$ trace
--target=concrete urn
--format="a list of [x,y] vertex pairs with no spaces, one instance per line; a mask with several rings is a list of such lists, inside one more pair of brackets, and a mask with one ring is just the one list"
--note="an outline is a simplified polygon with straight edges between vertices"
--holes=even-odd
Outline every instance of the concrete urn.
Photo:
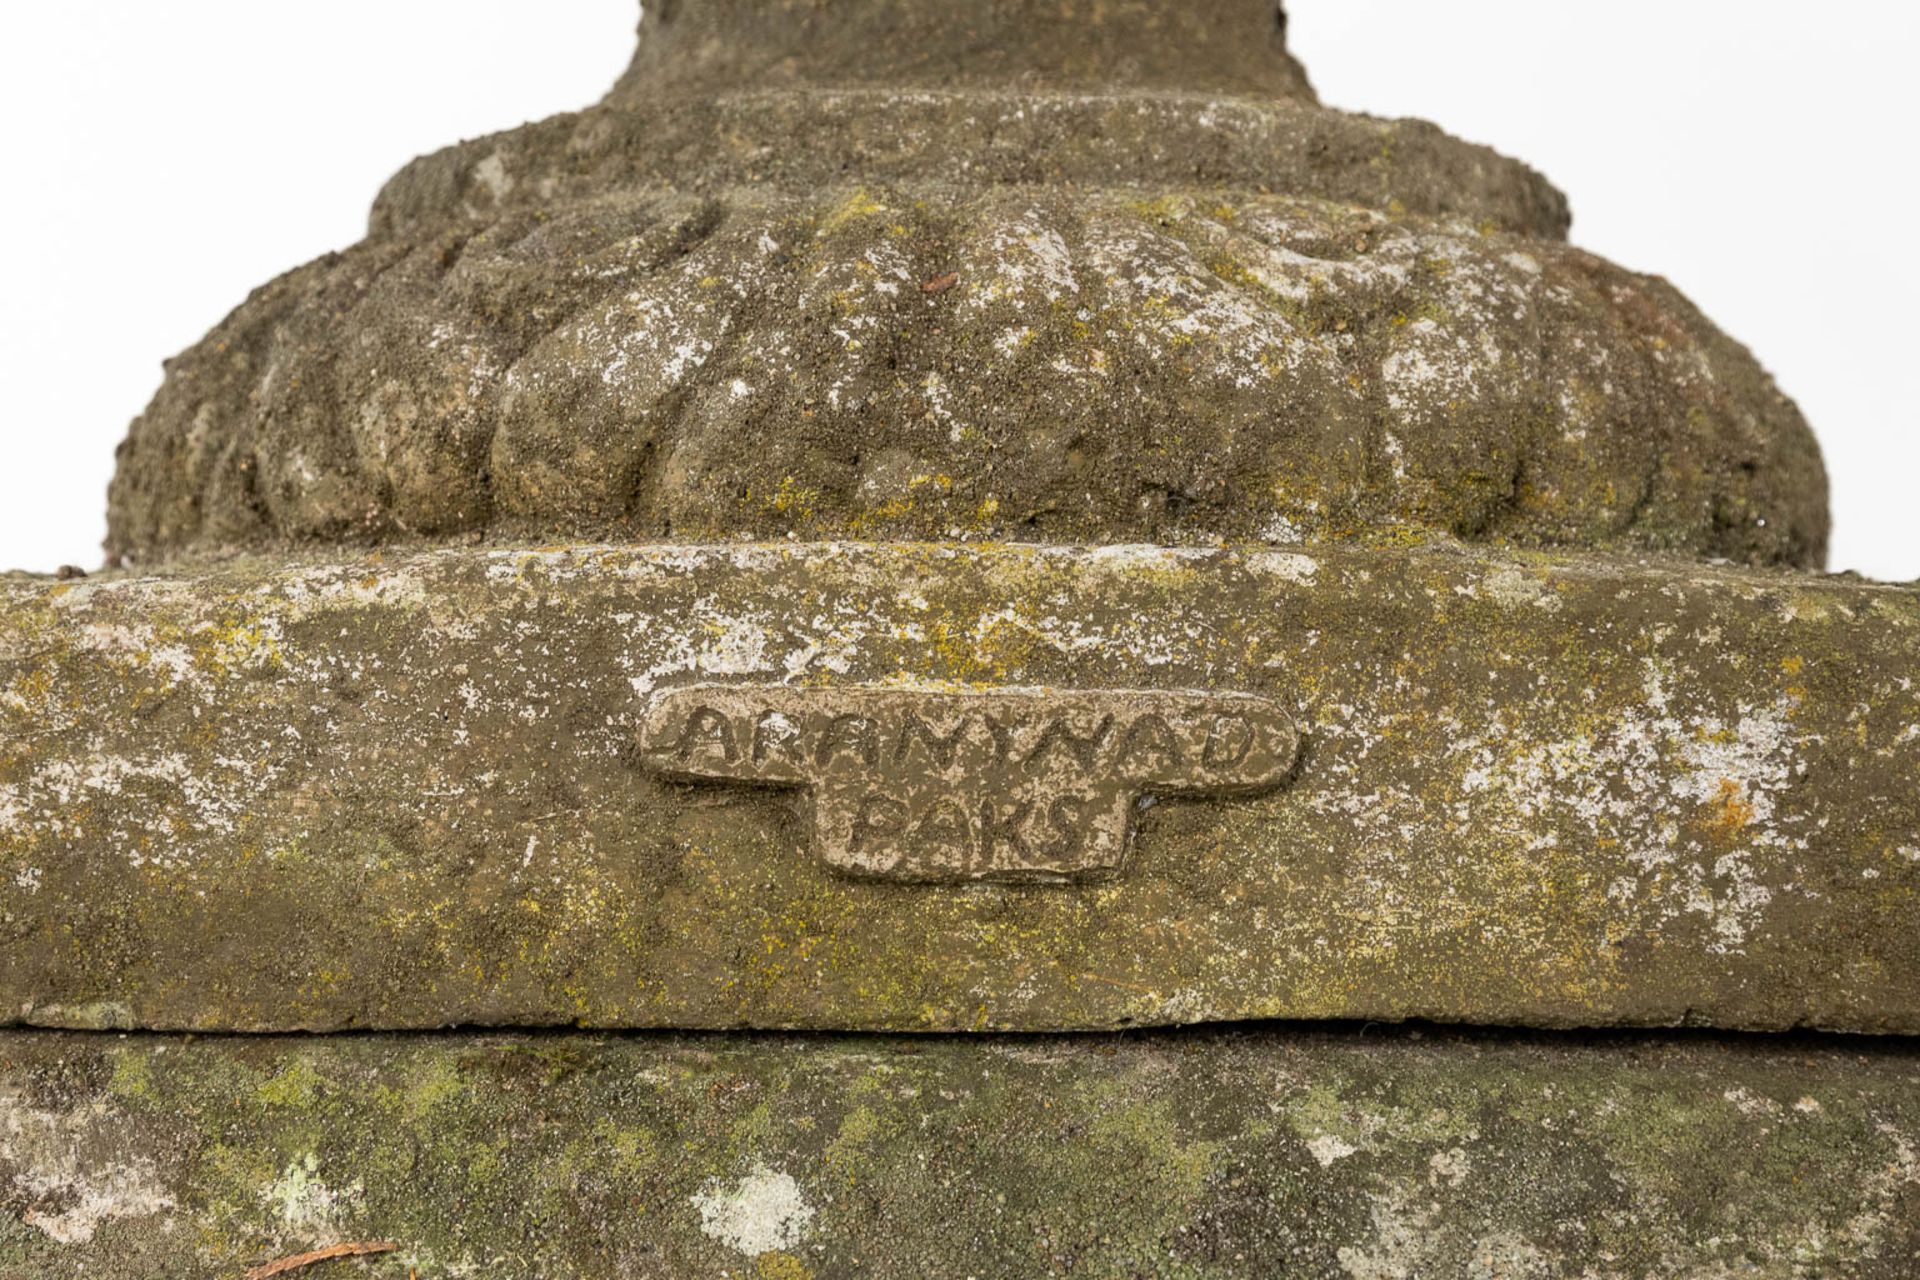
[[1920,589],[1824,575],[1827,485],[1811,430],[1754,359],[1667,285],[1568,247],[1566,200],[1532,169],[1427,126],[1321,107],[1268,0],[670,0],[647,5],[634,65],[599,105],[416,160],[380,193],[366,240],[263,286],[169,372],[119,454],[106,572],[80,580],[0,576],[0,1277],[269,1275],[320,1267],[381,1277],[1165,1277],[1906,1280],[1920,1260]]

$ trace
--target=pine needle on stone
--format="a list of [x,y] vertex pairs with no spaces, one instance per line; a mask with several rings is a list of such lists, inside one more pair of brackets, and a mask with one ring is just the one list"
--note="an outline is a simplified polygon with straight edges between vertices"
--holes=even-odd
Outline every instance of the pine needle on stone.
[[303,1254],[284,1258],[251,1269],[244,1275],[244,1280],[266,1280],[320,1263],[344,1258],[375,1255],[394,1251],[399,1247],[395,1242],[369,1242],[345,1243]]

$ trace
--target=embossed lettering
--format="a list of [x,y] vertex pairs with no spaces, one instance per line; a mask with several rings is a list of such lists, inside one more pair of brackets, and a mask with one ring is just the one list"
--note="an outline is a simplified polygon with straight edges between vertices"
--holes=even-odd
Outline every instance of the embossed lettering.
[[1075,797],[1057,796],[1048,805],[1048,818],[1055,838],[1041,851],[1046,858],[1061,862],[1069,862],[1080,853],[1086,842],[1085,829],[1087,823],[1086,802]]
[[820,740],[815,759],[817,765],[825,766],[840,752],[851,751],[865,764],[870,767],[877,765],[879,757],[879,727],[868,715],[844,714],[833,718]]
[[1244,762],[1253,749],[1255,736],[1253,728],[1242,715],[1230,713],[1216,716],[1211,724],[1202,755],[1202,762],[1208,769],[1221,770],[1234,768]]
[[859,853],[876,840],[883,841],[898,835],[906,825],[908,813],[906,806],[898,801],[879,793],[869,793],[861,803],[856,814],[850,838],[852,850]]
[[800,730],[794,719],[781,711],[765,711],[755,719],[752,741],[752,757],[756,764],[764,764],[777,752],[789,763],[797,763],[799,758]]
[[918,715],[909,713],[905,718],[896,742],[894,760],[905,761],[912,746],[919,744],[942,769],[951,769],[962,736],[970,724],[970,719],[963,718],[944,736],[937,734],[932,727]]
[[670,691],[655,698],[642,721],[642,760],[672,776],[809,789],[818,854],[826,864],[849,874],[914,882],[1004,881],[1061,883],[1116,873],[1124,863],[1136,805],[1143,790],[1190,795],[1250,795],[1288,780],[1299,740],[1288,713],[1269,700],[1232,693],[1144,691],[990,690],[702,685]]
[[1014,751],[1016,723],[993,715],[989,715],[984,719],[993,743],[993,762],[997,765],[1003,765],[1010,762]]
[[998,847],[1003,845],[1011,849],[1024,861],[1031,857],[1031,849],[1022,832],[1022,828],[1032,814],[1034,806],[1033,801],[1021,801],[1005,808],[991,797],[982,801],[980,806],[981,820],[980,846],[983,857],[991,863]]
[[703,706],[694,709],[687,719],[683,730],[671,750],[675,758],[683,763],[693,761],[698,754],[718,752],[720,757],[730,764],[740,757],[732,723],[723,713],[710,707]]
[[916,839],[932,844],[970,853],[973,842],[973,833],[968,816],[956,800],[944,797],[935,800],[914,824],[913,834]]
[[1153,770],[1175,769],[1181,765],[1182,759],[1177,737],[1165,717],[1151,712],[1133,721],[1123,739],[1119,763],[1123,767],[1133,764]]
[[1112,733],[1116,718],[1109,714],[1101,718],[1095,729],[1084,735],[1076,734],[1064,716],[1052,720],[1027,758],[1027,765],[1037,764],[1050,749],[1064,748],[1083,769],[1092,769],[1098,753]]

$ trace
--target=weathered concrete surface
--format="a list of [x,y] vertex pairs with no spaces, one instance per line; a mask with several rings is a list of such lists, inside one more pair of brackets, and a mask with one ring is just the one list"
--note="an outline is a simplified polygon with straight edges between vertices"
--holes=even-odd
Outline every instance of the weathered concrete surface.
[[1824,475],[1811,433],[1762,368],[1668,287],[1568,249],[1566,201],[1536,172],[1426,126],[1322,109],[1268,0],[650,0],[634,67],[599,106],[424,157],[380,193],[366,242],[273,281],[180,360],[123,447],[109,512],[112,556],[181,576],[0,580],[0,1024],[146,1033],[0,1032],[0,1276],[204,1276],[355,1238],[398,1242],[359,1274],[414,1277],[1286,1277],[1290,1280],[1910,1280],[1920,1269],[1920,1041],[1374,1037],[1276,1029],[1105,1039],[445,1036],[176,1040],[159,1032],[538,1027],[1036,1031],[1273,1018],[1920,1031],[1920,591],[1766,570],[1820,565],[1828,529]]
[[1286,18],[1279,0],[1217,0],[1202,6],[1175,0],[995,0],[991,3],[939,0],[670,0],[643,6],[638,52],[609,100],[637,104],[746,86],[781,88],[879,86],[889,89],[948,89],[1015,83],[1038,89],[1084,92],[1147,90],[1316,101],[1304,71],[1286,49]]
[[1461,141],[1425,121],[1349,115],[1295,102],[1186,94],[1054,93],[1004,86],[940,91],[868,89],[768,91],[748,82],[711,95],[655,97],[643,104],[611,102],[445,149],[412,162],[382,189],[374,203],[370,230],[376,239],[459,221],[484,221],[620,191],[679,191],[717,196],[764,187],[798,192],[848,183],[911,183],[976,194],[994,188],[1101,188],[1153,195],[1187,190],[1225,199],[1278,192],[1351,204],[1381,214],[1448,218],[1474,228],[1563,241],[1571,219],[1564,196],[1526,165]]
[[374,1277],[637,1280],[1037,1277],[1336,1280],[1911,1280],[1920,1254],[1920,1059],[1910,1045],[1511,1040],[1261,1033],[1112,1039],[898,1041],[496,1036],[175,1041],[29,1034],[0,1038],[0,1275],[115,1279],[230,1276],[267,1259],[345,1240],[393,1240],[397,1253],[338,1273]]
[[842,187],[801,197],[632,196],[510,215],[491,227],[369,243],[271,284],[181,360],[125,450],[114,493],[115,545],[137,558],[189,545],[516,532],[535,536],[948,538],[957,532],[1055,542],[1329,538],[1384,524],[1436,529],[1476,540],[1673,550],[1740,560],[1814,564],[1826,545],[1825,473],[1804,422],[1757,365],[1668,288],[1562,246],[1314,201],[1018,190],[963,197],[925,188]]
[[1418,124],[1352,117],[1318,107],[1280,41],[1275,5],[1148,0],[774,4],[708,0],[650,14],[635,70],[600,107],[453,148],[408,167],[380,197],[368,240],[270,283],[171,369],[123,448],[109,513],[113,555],[144,564],[228,549],[445,539],[1006,538],[1050,542],[1340,539],[1357,529],[1403,527],[1512,546],[1586,546],[1817,567],[1827,539],[1826,476],[1806,423],[1756,362],[1668,287],[1566,247],[1564,201],[1531,171]]
[[[577,1022],[601,1026],[1055,1029],[1275,1016],[1920,1031],[1920,591],[1815,576],[1602,558],[1501,558],[1439,546],[1290,551],[794,545],[451,551],[343,563],[235,564],[182,577],[13,582],[0,589],[0,1006],[8,1017],[47,1025],[269,1030]],[[1132,857],[1106,882],[1050,887],[869,884],[821,865],[805,808],[781,792],[662,781],[637,739],[651,697],[698,685],[1215,690],[1270,698],[1297,721],[1304,743],[1292,784],[1267,794],[1165,802],[1137,815]]]

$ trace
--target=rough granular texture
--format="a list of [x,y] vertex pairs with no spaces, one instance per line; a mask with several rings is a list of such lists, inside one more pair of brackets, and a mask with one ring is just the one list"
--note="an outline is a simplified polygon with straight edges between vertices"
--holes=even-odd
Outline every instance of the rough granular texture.
[[[239,563],[185,577],[22,583],[0,587],[0,900],[13,944],[0,974],[0,1016],[54,1026],[252,1030],[518,1025],[1052,1030],[1276,1016],[1920,1031],[1920,591],[1776,572],[1390,547],[1299,552],[786,545],[436,552],[356,562]],[[1137,815],[1133,853],[1110,879],[1055,885],[867,883],[825,866],[805,793],[671,782],[650,768],[638,732],[657,695],[715,683],[752,690],[1231,690],[1268,699],[1297,720],[1303,742],[1291,784],[1249,795],[1167,800]],[[871,785],[884,794],[908,773],[877,762]]]
[[1261,194],[1304,192],[1388,213],[1452,216],[1479,227],[1563,240],[1569,216],[1562,195],[1526,166],[1450,137],[1428,122],[1352,116],[1294,102],[1131,93],[1061,94],[1003,87],[938,92],[849,89],[770,91],[754,88],[625,106],[613,102],[444,150],[408,165],[378,196],[372,220],[376,238],[453,218],[475,219],[633,187],[706,195],[760,187],[802,192],[849,182],[921,182],[953,196],[1001,186]]
[[1335,538],[1389,523],[1434,527],[1467,539],[1668,549],[1775,563],[1817,560],[1826,532],[1818,455],[1792,407],[1750,361],[1668,288],[1559,245],[1311,200],[995,190],[960,200],[923,188],[850,188],[803,197],[623,195],[556,210],[520,210],[480,229],[373,242],[272,284],[181,361],[127,451],[116,493],[116,537],[124,548],[497,530],[537,536],[589,531],[692,540],[745,534],[873,537],[1011,536],[1039,541]]
[[235,547],[457,538],[999,537],[1048,542],[1330,540],[1387,527],[1439,530],[1473,542],[1669,551],[1752,563],[1818,565],[1828,536],[1824,471],[1806,424],[1753,360],[1666,286],[1564,247],[1565,204],[1531,171],[1415,122],[1382,122],[1321,109],[1282,51],[1272,5],[873,2],[851,5],[708,3],[651,14],[636,69],[600,107],[458,147],[410,166],[381,197],[368,241],[273,282],[181,359],[124,447],[112,497],[111,550],[139,562]]
[[339,1241],[389,1240],[400,1248],[351,1272],[384,1280],[479,1275],[505,1280],[1077,1277],[1089,1280],[1392,1280],[1427,1276],[1523,1280],[1911,1280],[1920,1250],[1920,1063],[1911,1045],[1551,1040],[1261,1032],[1156,1038],[938,1041],[467,1036],[282,1040],[0,1036],[1,1273],[125,1280],[239,1275],[243,1267]]
[[1100,92],[1139,89],[1315,100],[1302,67],[1286,52],[1284,11],[1277,0],[1210,0],[1205,5],[1154,0],[993,0],[989,3],[917,0],[650,0],[643,8],[639,48],[628,72],[609,96],[613,103],[640,105],[723,86],[834,87],[877,85],[890,89],[949,89],[1014,82],[1047,90]]
[[[1668,286],[1569,248],[1566,200],[1533,170],[1423,124],[1330,112],[1314,98],[1273,0],[649,0],[634,66],[599,105],[418,159],[380,192],[365,241],[268,284],[181,358],[123,446],[110,502],[111,571],[85,581],[0,577],[0,1276],[206,1277],[357,1242],[394,1248],[351,1266],[368,1277],[1105,1280],[1910,1280],[1920,1272],[1920,1046],[1920,696],[1920,590],[1814,575],[1828,532],[1825,474],[1807,425],[1762,369]],[[1715,1034],[1439,1032],[1432,1025],[1718,1029]]]

